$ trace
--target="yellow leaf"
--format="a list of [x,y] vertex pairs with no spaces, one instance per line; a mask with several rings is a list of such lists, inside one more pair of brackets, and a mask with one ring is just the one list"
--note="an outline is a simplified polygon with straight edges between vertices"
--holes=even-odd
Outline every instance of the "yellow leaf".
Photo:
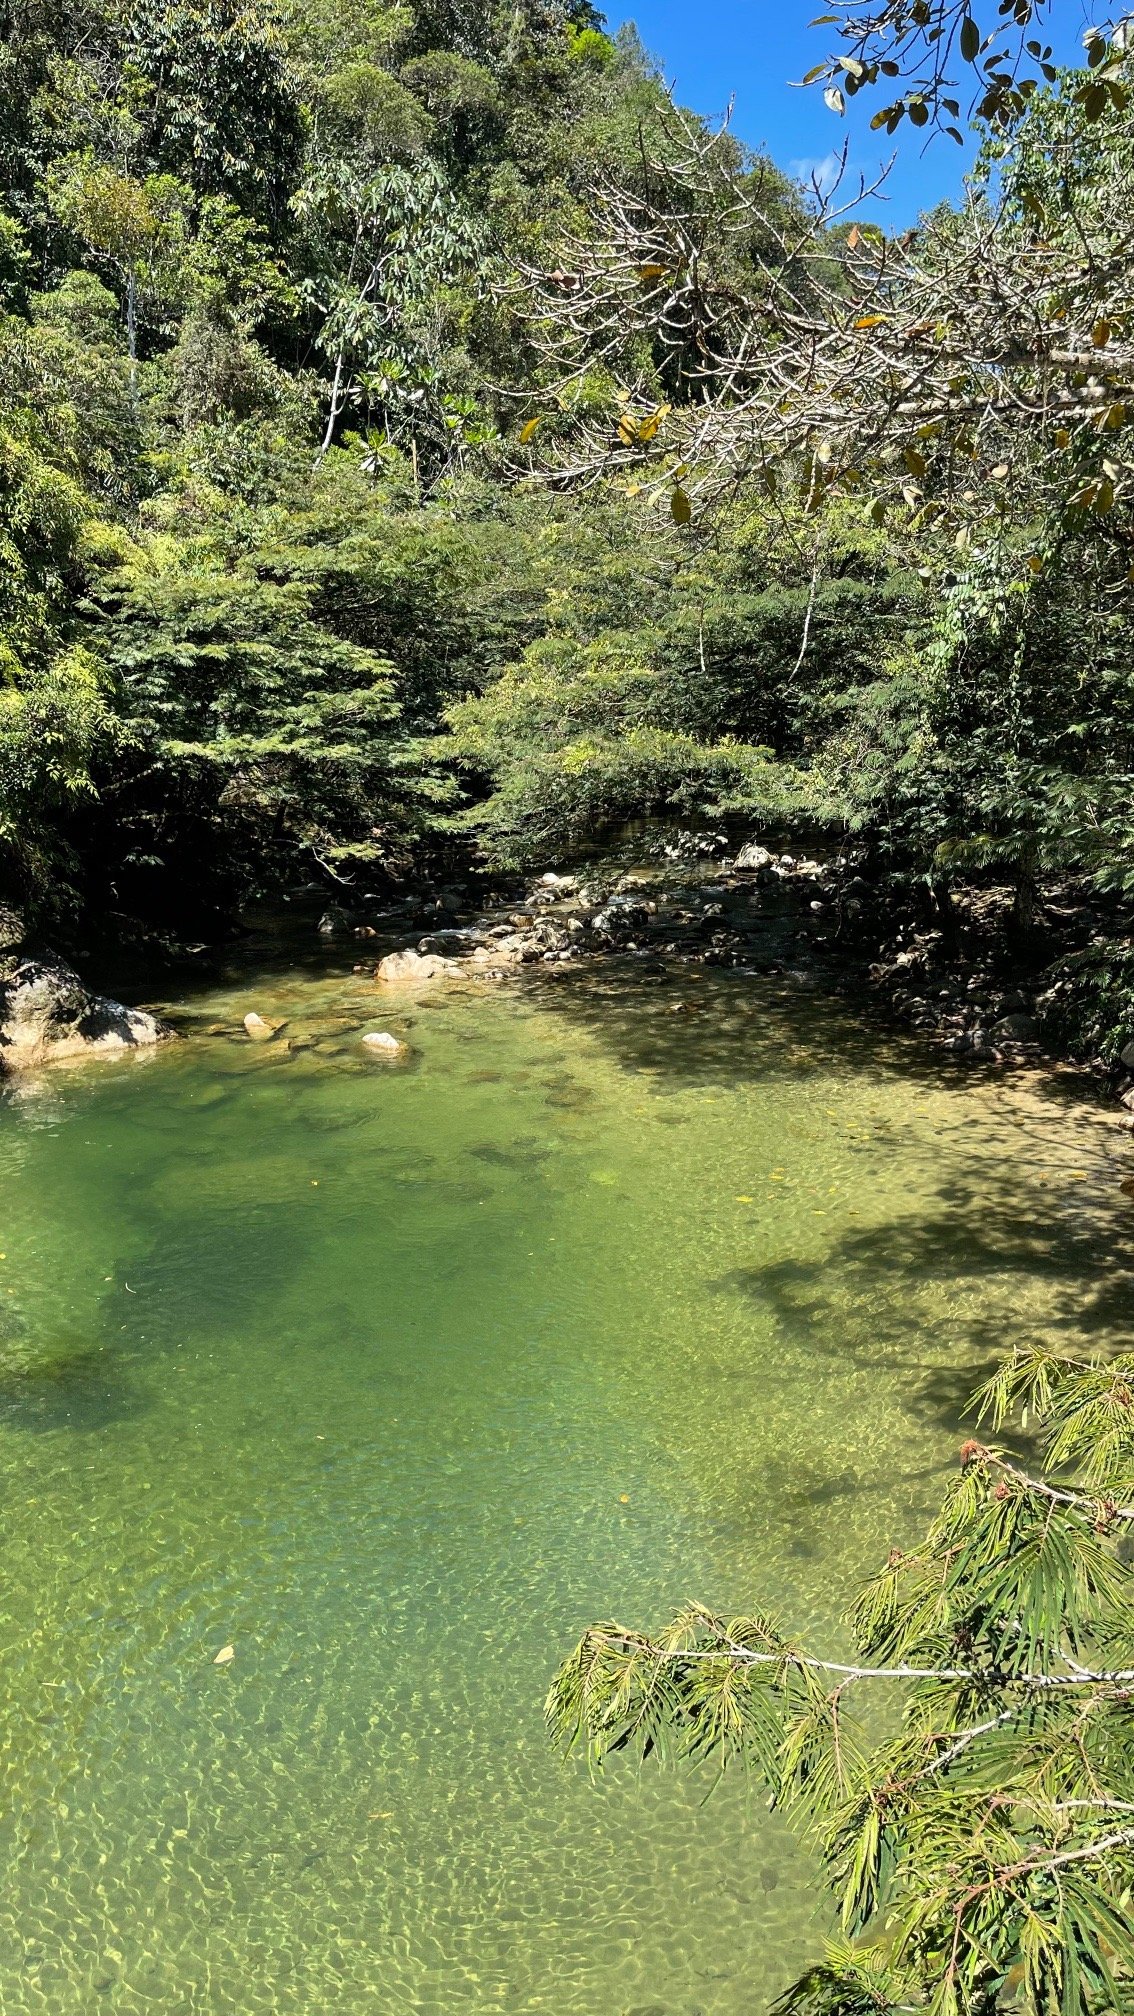
[[520,430],[519,439],[521,445],[527,445],[533,439],[540,425],[543,416],[538,415],[526,421]]
[[213,1661],[214,1665],[223,1665],[231,1662],[235,1657],[235,1650],[232,1644],[227,1644],[217,1653]]
[[883,324],[888,318],[882,314],[873,314],[858,319],[854,324],[854,328],[859,331],[868,330]]
[[624,413],[620,418],[618,430],[621,440],[627,445],[632,445],[637,441],[639,432],[638,425],[631,415]]
[[656,409],[654,413],[649,416],[638,425],[638,439],[644,443],[654,439],[670,409],[669,404],[663,404]]
[[1042,571],[1043,563],[1042,558],[1038,555],[1033,554],[1028,557],[1026,564],[1033,575],[1037,575]]
[[910,445],[903,450],[906,466],[910,474],[917,478],[923,478],[926,472],[926,464],[922,455]]
[[684,526],[690,523],[692,515],[692,507],[688,494],[678,485],[672,492],[671,501],[671,512],[674,520],[679,526]]
[[1008,477],[1010,470],[1010,465],[1006,463],[1001,463],[994,466],[990,472],[991,476],[994,480],[1001,481]]
[[1056,446],[1062,449],[1068,446],[1071,438],[1069,430],[1061,427],[1056,430],[1055,437]]
[[672,270],[660,263],[648,263],[638,268],[638,277],[644,281],[653,281],[666,276]]
[[1091,334],[1091,339],[1094,347],[1101,348],[1108,344],[1111,334],[1111,325],[1104,319],[1100,319],[1094,324]]

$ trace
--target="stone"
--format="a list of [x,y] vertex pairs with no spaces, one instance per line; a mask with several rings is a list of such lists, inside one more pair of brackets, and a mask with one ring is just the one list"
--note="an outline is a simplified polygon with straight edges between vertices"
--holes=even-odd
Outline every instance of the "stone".
[[0,1071],[27,1069],[70,1058],[117,1055],[153,1046],[174,1033],[153,1015],[90,992],[72,968],[52,959],[23,961],[0,989]]
[[478,934],[472,931],[453,928],[442,928],[422,938],[418,944],[418,951],[425,956],[435,955],[447,958],[455,957],[470,950],[478,940]]
[[1041,1035],[1040,1026],[1033,1016],[1023,1013],[1009,1013],[995,1023],[992,1033],[994,1039],[1028,1043],[1038,1041]]
[[409,1045],[388,1031],[368,1031],[362,1037],[362,1042],[369,1052],[381,1061],[394,1062],[407,1060],[410,1054]]
[[596,912],[591,920],[594,930],[600,933],[614,935],[621,931],[632,931],[648,924],[649,913],[644,903],[627,896],[619,896],[612,899],[601,909]]
[[1134,1071],[1134,1039],[1126,1044],[1120,1053],[1120,1061],[1126,1069]]
[[273,1040],[286,1025],[283,1021],[274,1021],[264,1018],[254,1011],[250,1011],[243,1019],[243,1025],[250,1038],[255,1041],[265,1042]]
[[432,979],[459,975],[462,969],[456,961],[433,954],[424,955],[410,948],[386,955],[376,969],[376,979],[387,984],[424,981]]

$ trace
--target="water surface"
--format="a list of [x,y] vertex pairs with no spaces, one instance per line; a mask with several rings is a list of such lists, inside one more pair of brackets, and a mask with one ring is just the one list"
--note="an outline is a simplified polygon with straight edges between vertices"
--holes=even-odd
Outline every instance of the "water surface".
[[[955,1451],[963,1396],[997,1350],[1021,1335],[1100,1339],[1129,1320],[1122,1139],[1038,1081],[978,1083],[936,1068],[793,983],[707,975],[657,983],[578,974],[391,1005],[366,980],[255,972],[177,1004],[187,1041],[122,1065],[63,1069],[19,1086],[0,1109],[0,2005],[7,2016],[469,2016],[751,2016],[816,1950],[825,1919],[806,1858],[754,1789],[616,1769],[597,1787],[547,1752],[540,1707],[553,1664],[595,1616],[654,1622],[691,1594],[728,1609],[759,1601],[827,1645],[856,1579],[925,1520]],[[365,1056],[359,1032],[378,1026],[410,1038],[414,1068],[390,1071]],[[289,1020],[277,1044],[253,1046],[238,1027],[248,1007]]]

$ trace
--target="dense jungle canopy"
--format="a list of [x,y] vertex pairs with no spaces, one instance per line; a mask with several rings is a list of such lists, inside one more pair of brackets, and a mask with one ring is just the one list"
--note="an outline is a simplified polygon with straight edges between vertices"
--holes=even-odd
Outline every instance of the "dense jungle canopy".
[[[1024,926],[1045,873],[1078,873],[1111,903],[1094,1037],[1115,1041],[1129,986],[1122,906],[1131,885],[1129,518],[1131,129],[1124,36],[1089,39],[1082,72],[1057,72],[1042,41],[1042,7],[1008,9],[1007,32],[952,5],[831,19],[843,46],[818,77],[830,100],[899,78],[876,121],[890,131],[978,116],[985,146],[967,201],[893,240],[856,221],[854,188],[824,200],[675,106],[632,32],[610,38],[592,6],[153,0],[123,8],[29,0],[3,10],[0,259],[0,856],[11,943],[24,932],[200,933],[255,891],[311,876],[382,888],[439,848],[473,847],[491,864],[547,864],[619,820],[659,812],[801,822],[856,841],[874,869],[947,895],[958,876],[1010,881]],[[969,78],[952,99],[943,46]]]

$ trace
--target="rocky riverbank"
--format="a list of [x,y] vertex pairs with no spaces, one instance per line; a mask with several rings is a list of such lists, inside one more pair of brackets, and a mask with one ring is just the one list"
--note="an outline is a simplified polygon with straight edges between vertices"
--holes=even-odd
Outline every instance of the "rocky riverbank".
[[71,968],[55,959],[24,960],[0,986],[0,1074],[37,1069],[57,1062],[91,1056],[118,1056],[134,1050],[149,1048],[171,1036],[172,1031],[152,1014],[90,991]]
[[[381,994],[455,981],[498,982],[534,966],[556,969],[615,958],[656,976],[688,966],[716,966],[757,973],[804,972],[835,991],[873,1000],[880,1017],[910,1027],[956,1060],[995,1068],[1058,1059],[1067,1053],[1069,975],[1099,923],[1088,897],[1068,884],[1044,893],[1040,929],[1025,952],[1012,941],[1010,892],[991,888],[955,892],[944,917],[931,897],[871,879],[850,850],[821,859],[751,839],[738,846],[727,834],[670,832],[641,844],[633,861],[603,860],[577,873],[553,872],[503,883],[453,880],[390,902],[375,894],[319,912],[314,929],[329,951],[356,945],[356,972],[372,972]],[[151,1045],[169,1033],[153,1015],[90,992],[66,965],[45,959],[23,962],[0,987],[0,1070],[20,1069],[83,1054],[108,1055]],[[1099,1082],[1134,1114],[1134,1029],[1118,1063],[1094,1063]]]
[[[1067,972],[1098,920],[1080,891],[1064,886],[1046,893],[1041,930],[1025,951],[1011,941],[1011,892],[990,887],[955,894],[945,928],[927,891],[923,903],[869,879],[850,852],[819,860],[803,852],[778,851],[755,839],[731,848],[726,835],[678,834],[654,845],[651,859],[624,869],[604,867],[577,874],[546,873],[479,907],[461,884],[443,888],[432,899],[433,923],[376,962],[375,977],[384,989],[459,978],[501,979],[524,968],[617,958],[660,971],[689,964],[771,973],[806,969],[837,991],[872,998],[881,1016],[914,1029],[956,1060],[995,1067],[1065,1057]],[[1134,1109],[1134,1041],[1120,1064],[1088,1063],[1102,1083]],[[341,923],[365,936],[386,935],[396,920],[387,914],[377,925]]]

